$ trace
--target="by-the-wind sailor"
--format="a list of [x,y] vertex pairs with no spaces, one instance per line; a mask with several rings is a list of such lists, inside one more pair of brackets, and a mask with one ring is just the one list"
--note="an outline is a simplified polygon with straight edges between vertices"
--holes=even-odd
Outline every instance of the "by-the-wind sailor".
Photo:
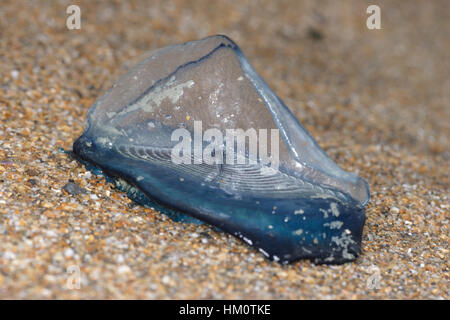
[[73,150],[78,159],[100,168],[111,178],[125,182],[133,198],[141,203],[153,201],[161,209],[182,220],[182,214],[215,226],[241,239],[272,260],[287,263],[303,258],[309,258],[321,263],[340,263],[355,259],[360,252],[362,232],[365,219],[363,207],[369,196],[368,186],[364,180],[355,174],[343,171],[329,158],[283,103],[253,69],[236,44],[226,36],[214,36],[156,50],[121,78],[89,109],[87,129],[74,144]]

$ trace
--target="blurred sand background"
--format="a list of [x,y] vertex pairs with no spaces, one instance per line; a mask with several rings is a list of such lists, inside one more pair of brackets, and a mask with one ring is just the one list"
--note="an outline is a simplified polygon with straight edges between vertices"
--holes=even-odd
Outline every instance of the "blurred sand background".
[[[449,299],[449,219],[450,21],[450,1],[445,1],[209,1],[0,1],[0,298],[138,298],[161,299],[182,298],[295,299],[416,298]],[[262,255],[234,238],[209,227],[176,223],[155,211],[134,205],[127,197],[57,149],[68,149],[84,129],[88,107],[142,54],[151,49],[197,39],[219,33],[226,34],[238,43],[250,61],[331,157],[344,169],[359,173],[370,183],[371,194],[363,240],[363,253],[355,262],[337,266],[318,266],[306,260],[285,267],[265,260]],[[70,3],[81,7],[81,30],[67,30],[66,9]],[[381,30],[368,30],[366,8],[370,3],[381,6]],[[70,181],[87,190],[86,194],[74,195],[62,189]],[[80,289],[70,289],[71,282],[79,270]]]

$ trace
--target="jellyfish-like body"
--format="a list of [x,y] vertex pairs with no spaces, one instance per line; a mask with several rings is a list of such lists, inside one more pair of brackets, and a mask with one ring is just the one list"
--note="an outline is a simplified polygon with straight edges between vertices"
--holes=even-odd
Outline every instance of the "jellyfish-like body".
[[254,70],[237,45],[229,37],[218,35],[199,40],[155,50],[114,84],[89,110],[87,129],[74,144],[73,153],[81,160],[102,169],[105,174],[127,186],[128,193],[141,204],[151,201],[164,211],[183,220],[183,215],[212,225],[241,239],[258,250],[268,258],[285,264],[305,257],[320,263],[339,263],[354,260],[360,252],[362,233],[365,217],[363,207],[370,197],[367,183],[360,177],[339,168],[324,152],[283,103]]

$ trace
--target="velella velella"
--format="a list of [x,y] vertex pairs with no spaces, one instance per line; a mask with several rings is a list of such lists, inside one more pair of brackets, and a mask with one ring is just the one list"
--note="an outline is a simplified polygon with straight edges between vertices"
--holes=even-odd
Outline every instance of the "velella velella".
[[365,221],[364,206],[370,197],[367,183],[356,174],[344,171],[331,160],[281,100],[257,73],[234,42],[226,36],[217,35],[198,40],[155,50],[117,81],[89,110],[87,127],[82,135],[74,142],[73,153],[81,161],[100,169],[128,192],[129,196],[141,204],[151,203],[176,220],[207,223],[233,235],[259,250],[267,258],[284,264],[305,258],[320,263],[341,263],[355,259],[360,252],[363,226]]

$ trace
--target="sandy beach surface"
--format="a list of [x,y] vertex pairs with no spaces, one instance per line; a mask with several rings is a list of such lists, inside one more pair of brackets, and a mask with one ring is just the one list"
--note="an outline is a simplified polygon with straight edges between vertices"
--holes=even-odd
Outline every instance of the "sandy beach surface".
[[[0,7],[0,298],[60,298],[230,299],[396,299],[449,299],[449,222],[450,10],[450,1],[376,1],[381,9],[381,30],[370,30],[366,27],[367,1],[186,1],[76,1],[81,10],[81,30],[69,30],[66,26],[68,1],[24,1],[2,0]],[[307,260],[285,266],[265,260],[261,254],[233,237],[209,227],[177,223],[156,211],[138,206],[102,178],[92,174],[60,149],[71,150],[73,141],[85,130],[87,110],[101,94],[148,50],[196,39],[219,33],[228,35],[237,42],[253,65],[330,156],[344,169],[358,173],[370,183],[371,193],[363,239],[363,254],[354,262],[336,266],[316,265]]]

